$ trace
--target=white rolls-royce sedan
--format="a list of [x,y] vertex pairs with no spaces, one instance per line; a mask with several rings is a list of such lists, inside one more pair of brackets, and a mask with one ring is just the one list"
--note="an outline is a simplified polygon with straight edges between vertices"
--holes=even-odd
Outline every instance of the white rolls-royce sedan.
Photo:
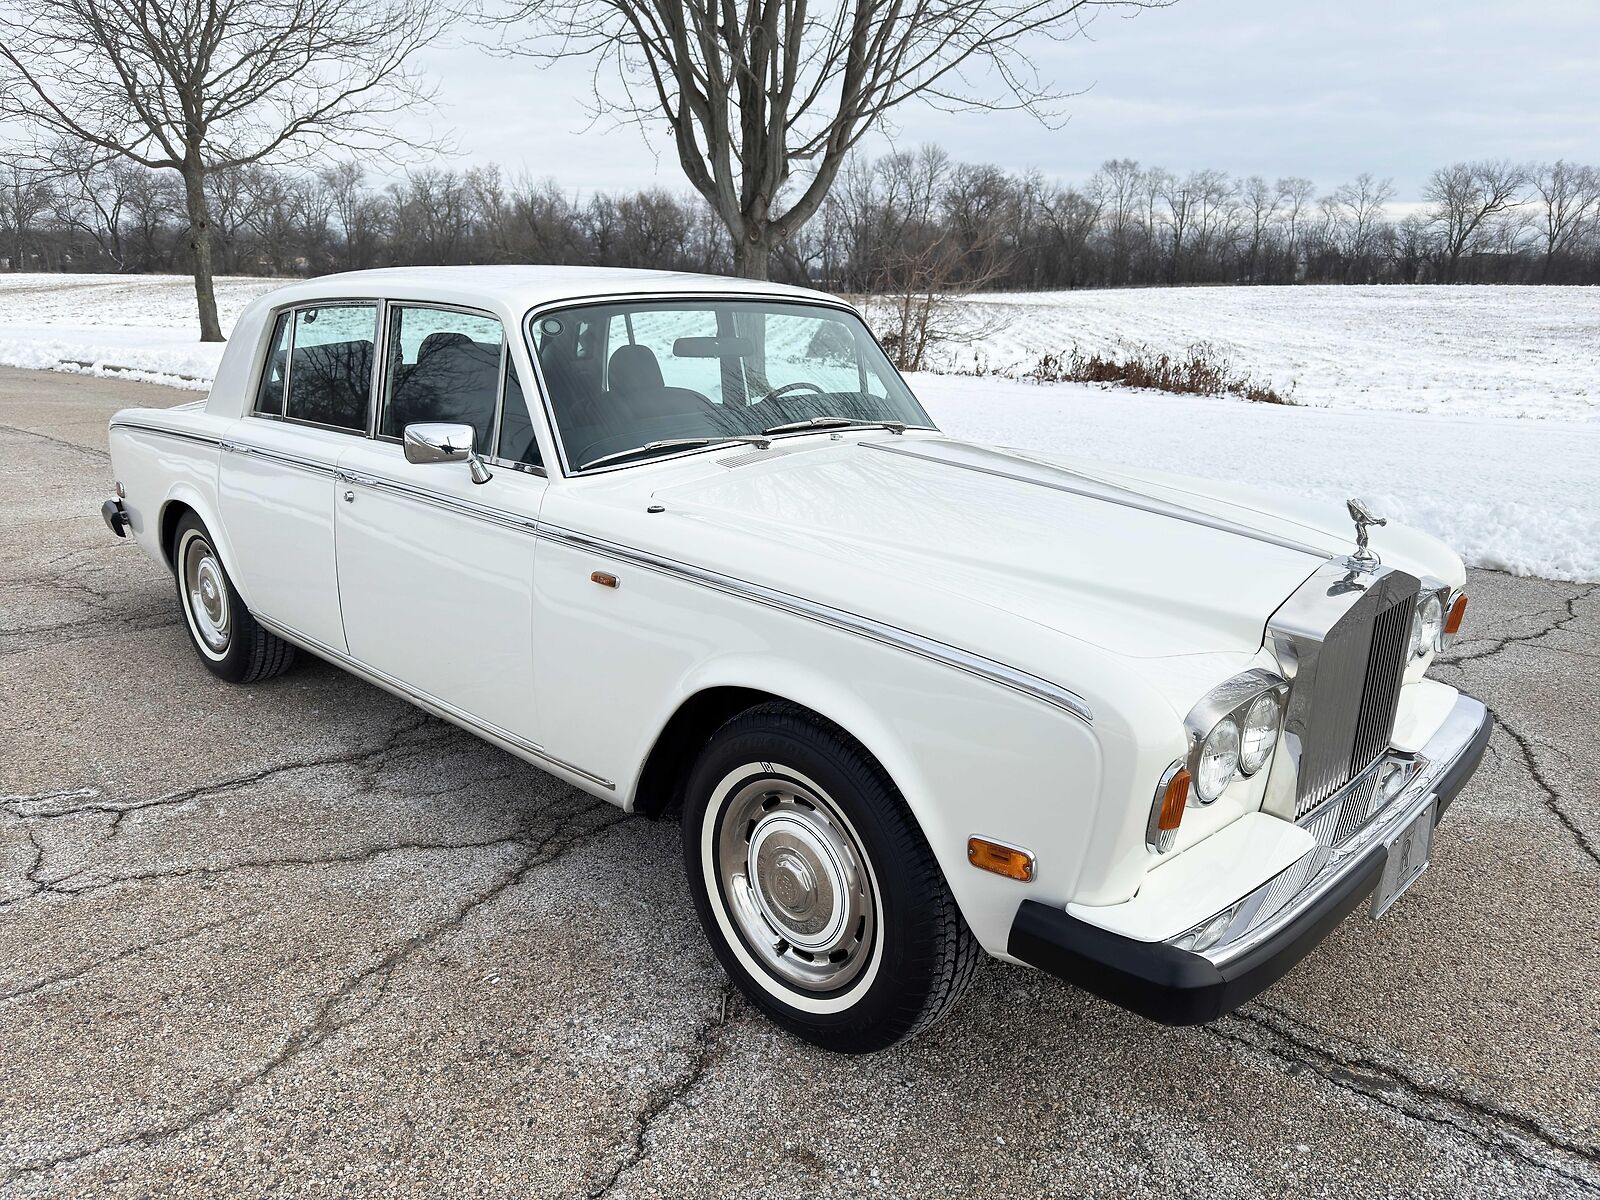
[[941,434],[850,305],[812,290],[645,271],[476,267],[369,271],[300,282],[258,299],[239,319],[206,402],[117,413],[110,426],[116,495],[102,509],[109,526],[169,568],[199,663],[222,679],[248,685],[288,669],[298,649],[325,658],[601,798],[641,814],[680,813],[688,885],[706,933],[728,975],[776,1023],[824,1047],[867,1052],[917,1032],[950,1010],[983,952],[1038,968],[1169,1024],[1209,1021],[1278,979],[1363,901],[1381,915],[1429,863],[1434,826],[1481,758],[1491,724],[1483,705],[1424,675],[1465,612],[1463,563],[1435,540],[1348,505],[954,440]]

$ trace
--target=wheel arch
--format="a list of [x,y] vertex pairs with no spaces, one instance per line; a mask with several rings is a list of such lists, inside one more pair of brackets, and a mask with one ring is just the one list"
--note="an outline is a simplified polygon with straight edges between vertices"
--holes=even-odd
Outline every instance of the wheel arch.
[[234,568],[234,556],[214,503],[189,483],[180,482],[173,485],[160,507],[157,526],[159,550],[168,569],[175,569],[174,557],[176,529],[185,512],[192,512],[204,525],[219,556],[235,587],[239,587],[238,576]]

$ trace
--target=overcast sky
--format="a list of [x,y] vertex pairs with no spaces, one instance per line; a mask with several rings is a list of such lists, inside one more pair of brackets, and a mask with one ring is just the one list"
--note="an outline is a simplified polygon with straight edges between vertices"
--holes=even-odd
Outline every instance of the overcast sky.
[[[1067,124],[1048,129],[1026,115],[905,110],[892,138],[900,147],[935,141],[960,160],[994,162],[1011,169],[1037,168],[1063,182],[1085,178],[1106,157],[1130,157],[1178,171],[1215,166],[1239,175],[1304,175],[1326,190],[1364,170],[1394,178],[1400,202],[1417,199],[1431,168],[1456,159],[1503,156],[1600,162],[1600,0],[1179,0],[1170,8],[1096,19],[1089,38],[1037,47],[1040,71],[1060,87],[1089,90],[1067,103]],[[503,60],[460,44],[430,50],[422,64],[439,85],[440,123],[455,132],[458,165],[496,161],[514,172],[526,169],[576,191],[660,184],[684,188],[675,159],[659,130],[587,128],[588,70],[577,63],[545,68],[524,60]]]

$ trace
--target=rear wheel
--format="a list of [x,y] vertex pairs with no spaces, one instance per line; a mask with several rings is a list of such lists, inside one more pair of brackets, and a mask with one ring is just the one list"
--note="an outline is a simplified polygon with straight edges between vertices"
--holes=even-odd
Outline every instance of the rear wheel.
[[212,673],[229,682],[248,683],[270,678],[287,670],[294,660],[294,648],[257,623],[232,584],[203,522],[192,511],[180,519],[174,533],[173,558],[179,602],[198,658]]
[[850,737],[803,707],[772,702],[732,718],[708,743],[692,773],[685,801],[682,835],[688,876],[700,919],[725,970],[751,1001],[777,1023],[806,1040],[835,1051],[863,1052],[884,1048],[933,1024],[949,1010],[974,974],[979,950],[905,801],[876,762]]

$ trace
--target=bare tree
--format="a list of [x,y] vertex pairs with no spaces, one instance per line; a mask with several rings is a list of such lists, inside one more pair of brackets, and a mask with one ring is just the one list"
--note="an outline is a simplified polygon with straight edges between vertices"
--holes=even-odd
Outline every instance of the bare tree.
[[443,13],[434,0],[30,0],[0,9],[0,117],[19,118],[53,137],[67,137],[146,168],[172,170],[182,177],[202,341],[222,340],[212,282],[212,236],[206,184],[208,173],[313,151],[330,143],[350,151],[393,144],[392,118],[426,98],[407,60],[438,31]]
[[1506,160],[1454,164],[1437,170],[1431,176],[1423,196],[1433,203],[1430,215],[1438,229],[1447,282],[1456,282],[1460,259],[1486,230],[1486,222],[1520,202],[1519,195],[1527,181],[1526,168]]
[[1593,167],[1579,166],[1560,160],[1552,164],[1541,164],[1530,172],[1530,182],[1539,199],[1537,225],[1544,249],[1543,279],[1549,281],[1552,265],[1557,257],[1570,251],[1583,235],[1586,226],[1600,221],[1600,171]]
[[10,231],[9,259],[13,270],[26,270],[29,245],[35,221],[51,209],[54,196],[52,181],[53,172],[38,156],[16,153],[0,154],[0,229]]
[[[1040,79],[1026,50],[1037,38],[1070,39],[1101,7],[1153,7],[1171,0],[843,0],[814,8],[803,0],[510,0],[499,14],[511,30],[501,47],[541,58],[595,55],[597,103],[631,120],[665,121],[685,176],[727,227],[740,276],[766,278],[774,248],[791,237],[817,212],[851,149],[904,104],[916,100],[954,108],[1020,108],[1047,116],[1061,97]],[[620,97],[599,85],[600,71],[618,68]],[[514,29],[531,17],[538,33],[520,37]],[[987,91],[971,82],[981,75],[996,82]]]
[[1315,188],[1314,182],[1303,177],[1286,177],[1276,180],[1276,187],[1282,200],[1288,264],[1288,277],[1292,281],[1299,277],[1304,225]]
[[124,231],[125,210],[140,181],[136,177],[146,169],[117,158],[109,158],[102,152],[78,142],[66,141],[53,148],[49,155],[57,180],[52,200],[52,214],[63,227],[76,230],[90,238],[99,252],[120,270],[127,270],[128,262]]

